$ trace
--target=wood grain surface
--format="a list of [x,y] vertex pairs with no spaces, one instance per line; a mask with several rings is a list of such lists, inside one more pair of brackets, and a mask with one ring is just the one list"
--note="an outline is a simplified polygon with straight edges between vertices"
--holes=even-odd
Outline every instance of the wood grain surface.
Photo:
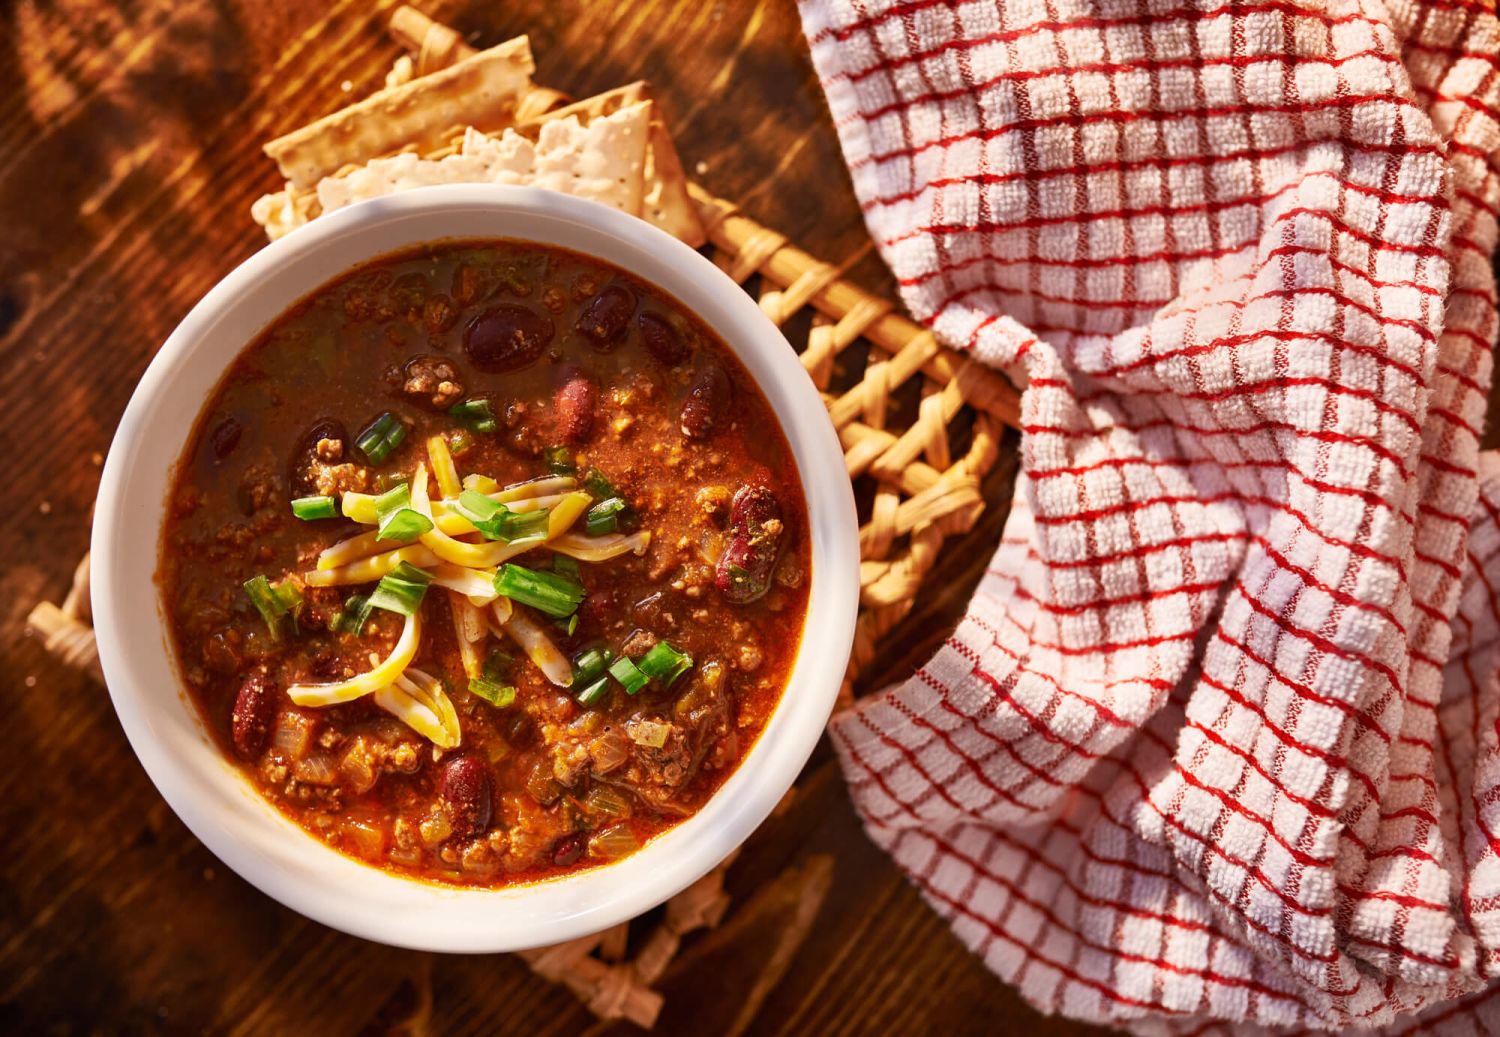
[[[568,993],[537,978],[516,958],[419,955],[348,938],[284,910],[220,866],[165,806],[134,759],[102,689],[52,662],[21,630],[26,609],[41,597],[59,598],[85,546],[102,457],[131,390],[159,342],[212,283],[264,243],[247,212],[253,198],[280,185],[259,144],[377,86],[398,50],[382,30],[395,0],[118,0],[18,0],[0,12],[0,406],[10,505],[0,512],[0,682],[7,708],[0,732],[0,1032],[23,1034],[122,1033],[352,1034],[397,1032],[569,1034],[631,1028],[598,1024]],[[826,744],[809,766],[794,802],[756,835],[729,876],[736,903],[721,929],[692,937],[666,977],[660,1033],[1078,1033],[1084,1030],[1037,1017],[969,955],[861,832]],[[511,0],[505,3],[423,3],[424,10],[483,44],[530,32],[542,82],[580,96],[647,76],[665,108],[690,175],[827,260],[863,255],[851,276],[873,290],[892,290],[869,245],[790,0],[744,3]],[[953,543],[910,621],[890,641],[873,684],[904,676],[951,627],[999,532],[1014,466],[1005,462],[987,483],[994,505],[967,543]],[[429,1027],[408,1022],[431,990]]]

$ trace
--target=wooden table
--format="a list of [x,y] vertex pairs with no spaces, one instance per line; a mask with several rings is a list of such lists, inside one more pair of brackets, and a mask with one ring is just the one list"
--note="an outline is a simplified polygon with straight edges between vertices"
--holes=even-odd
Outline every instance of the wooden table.
[[[259,143],[377,86],[398,50],[382,30],[395,0],[137,0],[119,5],[70,0],[20,0],[6,12],[0,82],[0,389],[8,506],[0,514],[4,634],[0,641],[6,720],[0,727],[0,833],[0,1030],[16,1033],[383,1033],[405,1016],[431,976],[433,1033],[579,1033],[595,1021],[569,994],[538,979],[515,957],[446,957],[398,951],[339,934],[283,909],[224,869],[167,809],[133,757],[102,689],[51,661],[20,629],[31,603],[60,596],[85,545],[100,466],[121,410],[155,347],[209,286],[264,243],[247,214],[253,198],[280,185]],[[692,939],[665,979],[661,1033],[871,1033],[1080,1032],[1030,1012],[962,947],[860,830],[826,745],[810,764],[793,807],[757,833],[729,878],[736,904],[721,929]],[[527,31],[539,60],[538,80],[580,96],[646,76],[666,109],[691,176],[826,259],[864,254],[852,276],[889,293],[889,278],[872,253],[790,0],[753,3],[512,1],[502,4],[428,3],[425,11],[487,44]],[[952,623],[1004,520],[997,504],[967,544],[953,544],[928,594],[878,667],[879,683],[905,675]],[[1012,466],[1003,463],[987,487],[994,501],[1006,499]],[[815,916],[798,910],[823,886],[828,894]]]

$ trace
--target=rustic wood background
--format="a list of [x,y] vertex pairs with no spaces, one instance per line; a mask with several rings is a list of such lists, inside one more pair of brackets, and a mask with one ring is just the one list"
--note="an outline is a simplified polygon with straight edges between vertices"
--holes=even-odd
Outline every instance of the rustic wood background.
[[[53,663],[21,630],[26,610],[41,597],[59,598],[86,543],[99,470],[119,414],[155,347],[213,282],[264,243],[247,210],[254,197],[280,185],[258,144],[376,87],[398,51],[382,29],[396,0],[18,0],[0,14],[0,435],[11,490],[0,516],[0,691],[8,707],[0,732],[0,1031],[12,1033],[384,1033],[399,1029],[430,982],[434,1034],[607,1032],[567,993],[533,976],[517,958],[425,956],[370,944],[301,919],[227,872],[166,808],[132,756],[102,689]],[[664,980],[663,1034],[1083,1032],[1035,1015],[979,965],[861,833],[826,745],[810,764],[792,808],[759,831],[729,877],[736,904],[720,930],[693,937]],[[539,60],[538,80],[582,96],[644,76],[652,79],[692,176],[827,260],[864,253],[852,276],[876,291],[892,287],[869,246],[791,2],[512,0],[503,4],[432,2],[423,9],[484,45],[527,31]],[[915,613],[875,670],[886,680],[903,676],[951,626],[999,531],[1004,507],[995,506],[967,544],[953,544]],[[1002,463],[987,487],[993,501],[1006,499],[1012,467]]]

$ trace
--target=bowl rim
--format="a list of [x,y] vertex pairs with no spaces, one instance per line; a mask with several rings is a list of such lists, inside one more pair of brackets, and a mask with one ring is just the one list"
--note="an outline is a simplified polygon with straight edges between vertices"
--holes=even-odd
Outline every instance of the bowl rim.
[[[263,892],[303,915],[353,935],[417,950],[484,953],[541,947],[597,932],[660,904],[711,870],[764,820],[796,778],[823,732],[852,649],[858,601],[857,518],[841,446],[817,391],[780,331],[743,289],[701,254],[646,222],[596,203],[535,188],[444,184],[373,199],[327,214],[257,251],[214,285],[180,322],[142,374],[113,437],[101,478],[91,540],[91,593],[99,659],[116,713],[136,756],[171,809],[222,862]],[[453,887],[408,878],[350,858],[314,837],[269,804],[213,742],[183,685],[160,611],[161,594],[153,577],[141,588],[139,539],[129,529],[150,520],[149,570],[155,575],[167,496],[137,493],[140,481],[167,480],[190,435],[156,418],[169,392],[196,367],[211,371],[210,387],[189,404],[196,416],[234,358],[288,307],[340,273],[318,276],[288,298],[273,282],[357,240],[398,233],[408,223],[409,240],[366,249],[336,267],[344,272],[385,254],[429,242],[510,238],[581,251],[632,273],[675,298],[716,331],[754,378],[784,428],[802,482],[812,541],[812,580],[802,639],[787,687],[752,749],[700,810],[621,861],[533,883],[487,890]],[[518,232],[421,233],[420,226],[464,218],[519,221]],[[256,331],[214,342],[214,329],[246,313],[262,313]],[[550,235],[575,233],[612,251],[606,254],[537,234],[544,227]],[[190,726],[218,762],[216,767],[186,738]],[[160,686],[163,663],[171,673],[170,688]],[[159,712],[167,695],[179,708]],[[164,473],[156,464],[163,452],[170,460]],[[642,274],[631,258],[661,276]]]

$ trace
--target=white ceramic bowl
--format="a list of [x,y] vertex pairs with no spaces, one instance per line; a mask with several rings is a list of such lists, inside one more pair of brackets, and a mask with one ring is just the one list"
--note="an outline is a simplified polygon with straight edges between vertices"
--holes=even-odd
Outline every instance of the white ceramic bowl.
[[[365,202],[325,216],[261,250],[216,285],[175,330],[146,371],[126,409],[104,467],[92,539],[93,606],[100,658],[115,707],[132,747],[161,794],[192,831],[227,865],[281,903],[330,926],[383,943],[436,951],[495,952],[552,944],[603,929],[656,906],[709,871],[760,824],[793,781],[814,747],[831,710],[851,646],[858,594],[856,517],[840,446],[817,394],[785,339],[745,293],[706,259],[660,230],[600,205],[536,189],[465,185],[432,187]],[[169,476],[203,404],[236,354],[294,302],[363,261],[403,247],[445,238],[511,237],[565,247],[610,261],[672,294],[718,331],[759,383],[787,433],[806,494],[811,528],[812,584],[805,632],[787,691],[753,750],[701,811],[621,862],[544,882],[494,891],[460,890],[399,877],[357,862],[314,839],[270,806],[214,745],[182,688],[153,578]]]

